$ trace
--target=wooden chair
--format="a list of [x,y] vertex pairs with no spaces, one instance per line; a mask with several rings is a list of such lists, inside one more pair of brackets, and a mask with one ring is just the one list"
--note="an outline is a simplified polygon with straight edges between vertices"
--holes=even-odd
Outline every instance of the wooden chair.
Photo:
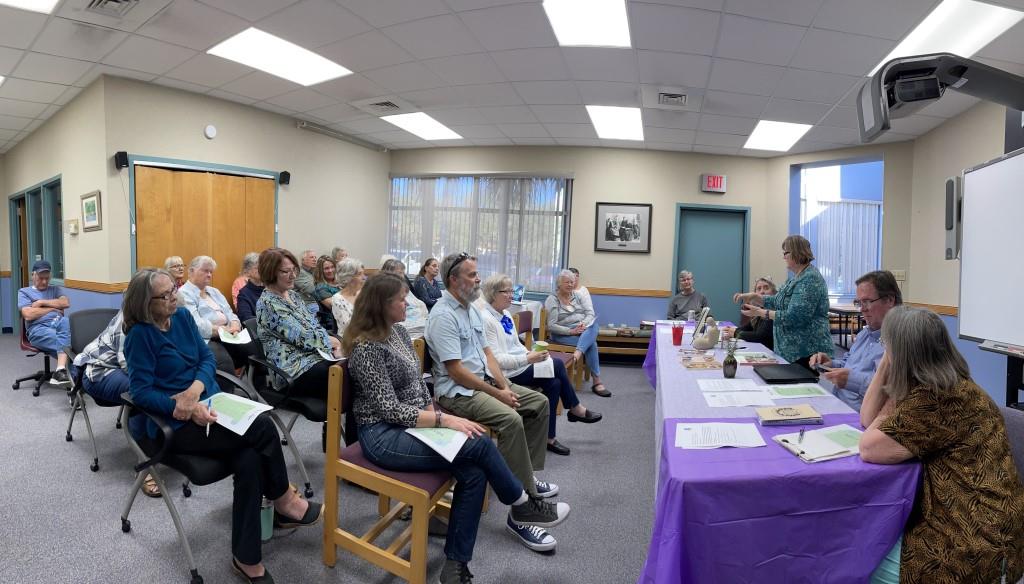
[[577,350],[574,346],[555,343],[548,339],[546,319],[547,314],[545,308],[541,308],[540,321],[538,329],[538,340],[545,341],[549,343],[548,349],[553,358],[557,358],[563,361],[567,368],[567,371],[575,389],[578,392],[583,381],[584,374],[589,372],[585,362],[585,358],[581,357],[570,365],[569,362],[573,354]]

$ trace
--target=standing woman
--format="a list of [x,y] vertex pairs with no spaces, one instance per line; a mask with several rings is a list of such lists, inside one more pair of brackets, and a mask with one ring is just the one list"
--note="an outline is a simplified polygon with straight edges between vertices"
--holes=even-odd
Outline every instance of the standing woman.
[[[729,339],[734,337],[746,341],[760,343],[770,350],[774,350],[773,325],[771,319],[756,316],[747,319],[747,323],[739,327],[725,327],[722,332],[722,338]],[[754,293],[761,295],[773,295],[777,293],[777,289],[774,283],[767,277],[760,277],[755,283]]]
[[[232,509],[232,568],[250,582],[273,582],[262,563],[260,505],[263,496],[273,501],[276,523],[283,528],[318,524],[323,512],[322,504],[304,501],[290,488],[286,466],[276,428],[267,414],[259,415],[242,437],[214,423],[218,417],[201,402],[217,393],[214,359],[188,311],[177,306],[172,277],[167,271],[145,268],[136,273],[125,292],[122,309],[125,335],[125,349],[131,397],[141,408],[173,417],[170,425],[175,429],[171,452],[198,454],[219,459],[231,466],[234,477],[234,495]],[[147,419],[143,428],[141,416],[135,416],[131,428],[133,435],[141,439],[160,440],[155,422]]]
[[427,307],[428,311],[432,309],[437,300],[441,298],[442,291],[437,277],[439,273],[439,264],[437,259],[431,257],[423,264],[416,277],[413,284],[413,292]]
[[793,274],[775,295],[764,295],[756,293],[735,293],[734,302],[744,302],[741,312],[744,316],[765,318],[773,321],[774,351],[789,362],[807,366],[811,356],[819,352],[831,356],[833,352],[833,343],[829,329],[829,306],[827,286],[819,271],[811,263],[814,259],[809,241],[800,235],[789,235],[782,244],[783,258],[789,271]]
[[331,297],[332,312],[337,325],[337,333],[342,336],[352,316],[356,299],[360,292],[366,280],[364,267],[361,261],[353,258],[347,258],[338,264],[336,280],[340,290]]
[[551,340],[558,343],[577,347],[573,357],[574,362],[585,356],[586,364],[592,373],[592,392],[602,397],[611,397],[611,392],[606,389],[600,378],[600,367],[597,341],[598,329],[593,308],[574,292],[576,277],[574,273],[568,270],[562,270],[557,279],[556,293],[547,297],[545,304],[547,319],[546,324]]

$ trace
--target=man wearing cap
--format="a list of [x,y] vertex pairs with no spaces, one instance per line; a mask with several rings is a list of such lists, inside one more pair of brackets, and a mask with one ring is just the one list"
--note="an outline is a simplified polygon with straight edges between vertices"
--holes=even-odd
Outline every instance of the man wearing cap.
[[67,356],[62,349],[70,344],[70,329],[68,320],[63,313],[70,305],[67,297],[63,295],[60,287],[49,285],[52,268],[50,262],[42,259],[33,263],[31,277],[32,285],[20,289],[18,295],[18,307],[26,328],[26,336],[31,344],[46,354],[57,359],[57,367],[50,380],[51,385],[61,387],[70,387],[71,379],[67,369]]

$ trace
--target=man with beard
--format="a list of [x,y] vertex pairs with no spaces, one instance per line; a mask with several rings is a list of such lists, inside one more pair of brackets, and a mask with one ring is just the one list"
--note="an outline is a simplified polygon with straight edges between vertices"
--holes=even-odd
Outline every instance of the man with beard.
[[[508,382],[485,341],[482,317],[473,303],[480,295],[480,281],[475,257],[464,253],[447,255],[442,261],[440,271],[446,289],[428,316],[425,337],[432,357],[436,399],[441,406],[457,415],[481,423],[496,433],[499,452],[532,499],[548,498],[558,494],[558,485],[537,480],[533,471],[543,469],[546,454],[549,400],[542,393]],[[540,551],[554,549],[555,539],[543,529],[515,523],[509,519],[507,526],[528,548]]]

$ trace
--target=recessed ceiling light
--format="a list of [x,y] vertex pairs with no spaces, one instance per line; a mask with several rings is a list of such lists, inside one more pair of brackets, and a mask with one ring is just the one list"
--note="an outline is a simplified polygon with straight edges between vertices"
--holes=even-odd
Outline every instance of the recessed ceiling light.
[[300,46],[255,28],[249,28],[222,42],[207,51],[210,54],[240,63],[305,86],[313,85],[350,74],[352,71]]
[[1023,18],[1024,12],[972,0],[944,0],[887,55],[868,75],[872,75],[885,63],[895,58],[943,52],[948,52],[968,59]]
[[598,136],[603,139],[610,139],[643,141],[644,137],[640,108],[630,107],[606,106],[587,105],[586,108]]
[[0,0],[0,5],[8,6],[25,10],[48,14],[52,12],[59,0]]
[[799,124],[764,120],[760,120],[743,147],[747,149],[768,150],[775,151],[787,151],[813,126],[806,124]]
[[382,116],[381,119],[407,131],[425,140],[434,141],[441,140],[459,139],[463,137],[430,116],[422,112]]
[[5,80],[5,78],[4,76],[0,76],[0,85],[2,85]]
[[560,46],[586,46],[627,47],[631,46],[625,0],[544,0],[543,5]]

